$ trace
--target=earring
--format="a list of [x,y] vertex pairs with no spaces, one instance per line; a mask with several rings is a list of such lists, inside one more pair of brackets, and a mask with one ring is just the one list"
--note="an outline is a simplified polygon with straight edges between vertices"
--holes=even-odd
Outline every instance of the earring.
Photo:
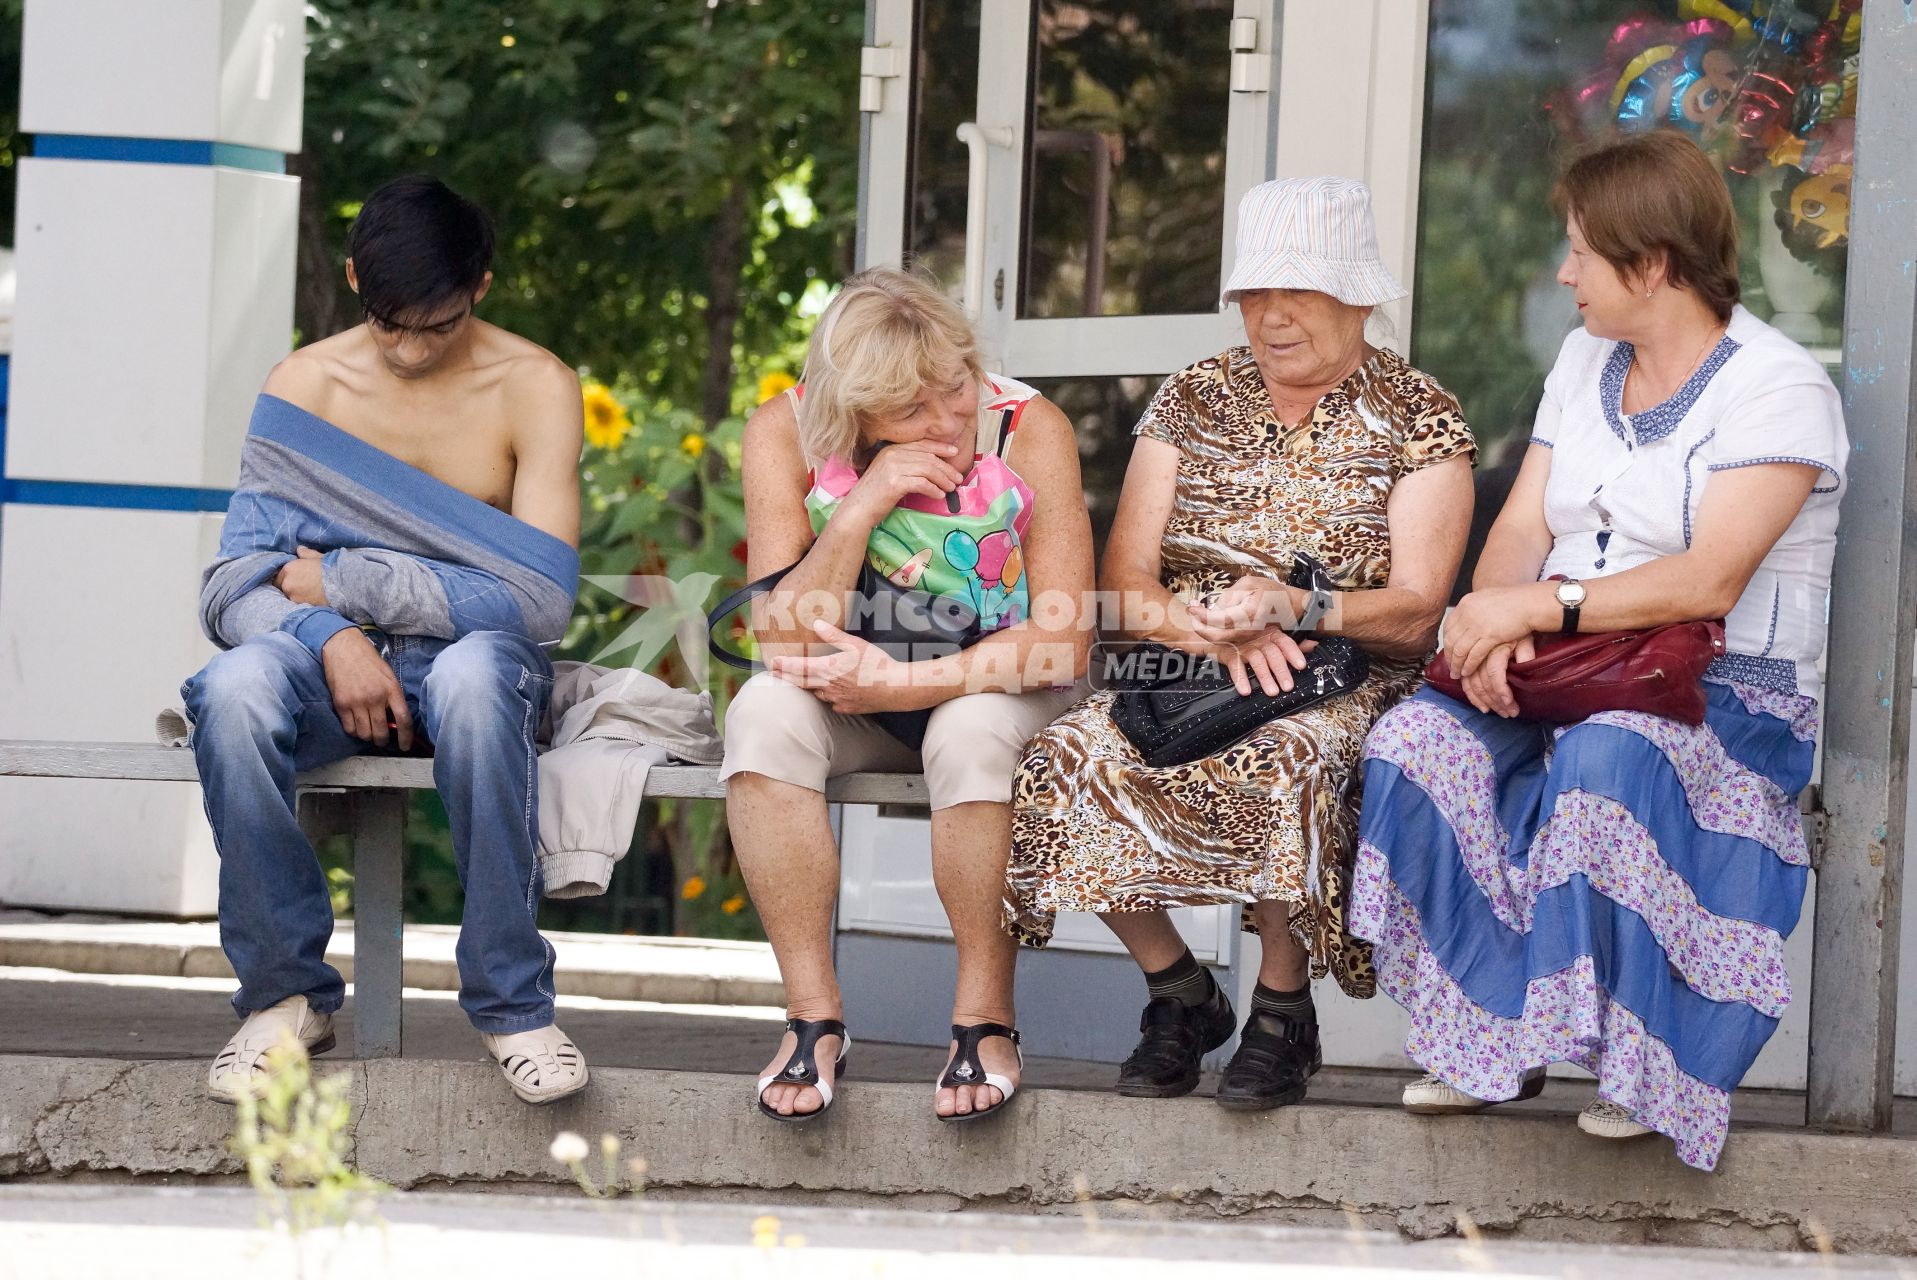
[[1647,291],[1645,295],[1646,299],[1650,299],[1653,295],[1655,290],[1653,286],[1653,289]]

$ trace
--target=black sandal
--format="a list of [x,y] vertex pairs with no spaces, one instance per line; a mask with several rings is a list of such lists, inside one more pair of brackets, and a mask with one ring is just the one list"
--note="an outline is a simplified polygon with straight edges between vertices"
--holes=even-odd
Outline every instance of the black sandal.
[[988,1022],[964,1026],[954,1024],[951,1029],[956,1048],[945,1070],[936,1083],[937,1089],[956,1088],[984,1084],[999,1089],[1001,1101],[993,1106],[965,1113],[935,1114],[941,1122],[973,1121],[1002,1112],[1019,1087],[1004,1075],[985,1070],[978,1054],[978,1045],[983,1039],[997,1037],[1009,1039],[1014,1045],[1022,1072],[1024,1066],[1019,1032],[1002,1024]]
[[[785,1024],[785,1029],[796,1034],[796,1043],[783,1068],[758,1079],[755,1097],[759,1111],[773,1120],[785,1123],[799,1123],[816,1119],[828,1111],[834,1100],[836,1082],[843,1077],[851,1040],[843,1022],[836,1019],[806,1020],[791,1017]],[[817,1110],[785,1114],[768,1105],[764,1099],[765,1092],[772,1084],[790,1084],[813,1087],[821,1094],[822,1104]],[[820,1076],[814,1053],[818,1042],[824,1036],[838,1036],[841,1041],[832,1081],[828,1082]]]

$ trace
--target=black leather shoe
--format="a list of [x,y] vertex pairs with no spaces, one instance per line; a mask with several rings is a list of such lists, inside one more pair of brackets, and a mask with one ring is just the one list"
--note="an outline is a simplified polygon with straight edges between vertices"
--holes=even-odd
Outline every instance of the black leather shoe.
[[1172,997],[1151,999],[1141,1015],[1141,1040],[1123,1064],[1115,1088],[1123,1096],[1145,1098],[1169,1098],[1187,1095],[1198,1085],[1202,1055],[1227,1042],[1235,1028],[1235,1014],[1223,990],[1216,987],[1207,1003],[1191,1007]]
[[1237,1110],[1264,1110],[1298,1102],[1304,1098],[1309,1077],[1322,1066],[1322,1058],[1317,1023],[1293,1020],[1267,1011],[1254,1011],[1248,1019],[1238,1048],[1224,1070],[1215,1099],[1221,1107]]

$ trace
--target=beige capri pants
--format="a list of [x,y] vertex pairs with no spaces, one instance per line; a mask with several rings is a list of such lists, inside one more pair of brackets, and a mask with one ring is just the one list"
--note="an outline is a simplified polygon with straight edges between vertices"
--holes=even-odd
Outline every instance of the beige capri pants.
[[835,713],[810,692],[762,671],[747,681],[727,709],[721,782],[746,771],[823,793],[828,778],[859,771],[904,772],[923,770],[933,811],[969,802],[1010,803],[1014,776],[1027,741],[1066,710],[1086,691],[1082,688],[1032,691],[1020,694],[984,692],[961,695],[933,709],[921,752],[914,752],[867,717]]

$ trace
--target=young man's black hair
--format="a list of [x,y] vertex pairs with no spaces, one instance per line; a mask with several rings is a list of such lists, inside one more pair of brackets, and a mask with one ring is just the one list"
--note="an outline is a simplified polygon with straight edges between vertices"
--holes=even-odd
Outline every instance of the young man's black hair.
[[385,183],[366,200],[348,235],[348,254],[356,274],[361,304],[368,317],[389,325],[416,323],[460,297],[469,298],[480,289],[492,262],[495,240],[491,219],[480,207],[428,174],[411,174]]

